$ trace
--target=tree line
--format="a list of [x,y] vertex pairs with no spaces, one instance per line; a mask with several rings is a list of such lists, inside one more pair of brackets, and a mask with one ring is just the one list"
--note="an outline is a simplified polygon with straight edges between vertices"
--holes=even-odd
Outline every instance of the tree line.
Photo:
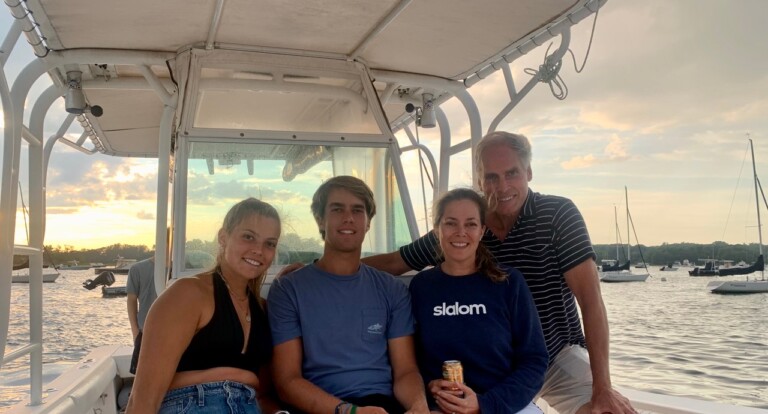
[[44,262],[47,265],[53,265],[58,266],[76,261],[80,264],[101,263],[105,265],[114,265],[119,258],[142,260],[150,257],[154,255],[154,250],[144,245],[137,245],[121,244],[117,243],[109,246],[91,249],[82,249],[76,250],[73,246],[67,245],[63,246],[57,245],[58,246],[45,245]]
[[[709,244],[679,243],[664,243],[659,246],[632,246],[630,252],[632,263],[638,263],[643,261],[648,264],[659,265],[664,265],[680,261],[688,260],[692,264],[702,264],[705,259],[726,260],[731,260],[735,263],[742,261],[749,263],[754,262],[759,254],[759,247],[758,243],[746,244],[730,244],[720,241]],[[599,264],[602,259],[616,259],[616,244],[606,244],[604,245],[595,245],[594,247]],[[626,261],[627,251],[626,246],[619,246],[619,262]]]
[[[759,250],[757,243],[747,244],[730,244],[720,241],[709,244],[679,243],[664,243],[659,246],[632,246],[630,253],[632,262],[637,263],[644,261],[649,264],[662,265],[687,260],[692,264],[701,263],[706,259],[741,261],[751,263],[756,260]],[[155,250],[143,245],[114,244],[109,246],[92,249],[83,249],[77,250],[72,246],[46,246],[45,264],[57,266],[75,261],[81,264],[95,263],[114,264],[119,257],[140,260],[153,256]],[[284,263],[290,263],[294,261],[307,261],[312,258],[298,257],[303,254],[317,257],[309,252],[322,252],[322,245],[318,239],[303,239],[293,234],[286,234],[278,249],[280,256],[278,260]],[[616,244],[598,244],[594,246],[598,262],[605,259],[616,259]],[[190,240],[187,244],[187,249],[207,251],[215,255],[218,246],[215,241]],[[619,261],[626,261],[626,246],[619,247]]]
[[[50,266],[58,266],[75,262],[84,265],[92,263],[102,263],[106,265],[114,265],[118,258],[141,260],[154,256],[154,249],[144,245],[114,244],[109,246],[92,249],[76,249],[70,245],[45,245],[44,264]],[[323,250],[323,245],[321,241],[315,238],[303,238],[293,233],[286,233],[281,237],[276,262],[284,264],[298,262],[309,263],[318,258]],[[186,242],[187,253],[194,252],[201,252],[208,255],[212,258],[217,255],[219,247],[217,240],[206,240],[194,239]],[[14,266],[27,260],[25,256],[15,256],[14,261]]]

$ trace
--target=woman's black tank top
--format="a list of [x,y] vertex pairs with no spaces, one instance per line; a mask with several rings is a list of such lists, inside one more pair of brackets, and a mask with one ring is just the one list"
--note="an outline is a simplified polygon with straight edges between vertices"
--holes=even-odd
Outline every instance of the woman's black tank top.
[[215,308],[211,319],[207,325],[202,328],[196,333],[179,361],[176,372],[202,370],[218,367],[233,367],[251,371],[258,375],[259,368],[268,362],[271,357],[272,346],[270,331],[265,313],[259,305],[256,297],[248,290],[251,324],[249,339],[245,353],[241,352],[243,348],[244,336],[242,327],[227,287],[219,272],[215,271],[212,276]]

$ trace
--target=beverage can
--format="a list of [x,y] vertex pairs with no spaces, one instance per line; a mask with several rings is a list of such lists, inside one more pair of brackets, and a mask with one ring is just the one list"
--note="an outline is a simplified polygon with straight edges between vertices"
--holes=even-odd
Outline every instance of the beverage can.
[[463,384],[464,383],[463,368],[461,362],[457,360],[448,360],[444,361],[442,367],[443,379],[451,382]]

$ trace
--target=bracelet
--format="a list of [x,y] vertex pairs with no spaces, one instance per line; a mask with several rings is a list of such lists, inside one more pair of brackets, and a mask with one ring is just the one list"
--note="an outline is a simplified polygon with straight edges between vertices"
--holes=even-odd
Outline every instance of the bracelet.
[[356,409],[358,408],[357,406],[353,404],[351,410],[350,414],[354,414],[356,413]]
[[334,410],[334,414],[346,414],[342,411],[342,407],[345,405],[350,404],[343,400],[340,400],[342,401],[338,404],[337,405]]

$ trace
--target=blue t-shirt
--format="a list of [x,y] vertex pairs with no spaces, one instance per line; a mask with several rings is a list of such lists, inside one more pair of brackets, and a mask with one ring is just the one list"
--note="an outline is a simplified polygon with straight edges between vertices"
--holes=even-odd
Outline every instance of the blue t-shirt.
[[362,264],[355,275],[340,276],[324,272],[313,264],[274,280],[268,295],[268,314],[274,346],[301,336],[303,348],[302,373],[305,378],[325,391],[339,398],[358,397],[373,394],[393,395],[393,381],[388,352],[388,340],[413,334],[414,328],[410,299],[406,286],[391,275]]
[[515,413],[527,406],[542,386],[548,363],[548,355],[541,326],[531,294],[521,273],[515,269],[502,267],[510,275],[506,281],[497,283],[480,273],[456,277],[444,273],[437,267],[420,273],[410,283],[414,315],[417,325],[417,345],[421,373],[425,383],[442,377],[442,363],[447,360],[458,360],[462,363],[465,383],[476,392],[482,413]]

